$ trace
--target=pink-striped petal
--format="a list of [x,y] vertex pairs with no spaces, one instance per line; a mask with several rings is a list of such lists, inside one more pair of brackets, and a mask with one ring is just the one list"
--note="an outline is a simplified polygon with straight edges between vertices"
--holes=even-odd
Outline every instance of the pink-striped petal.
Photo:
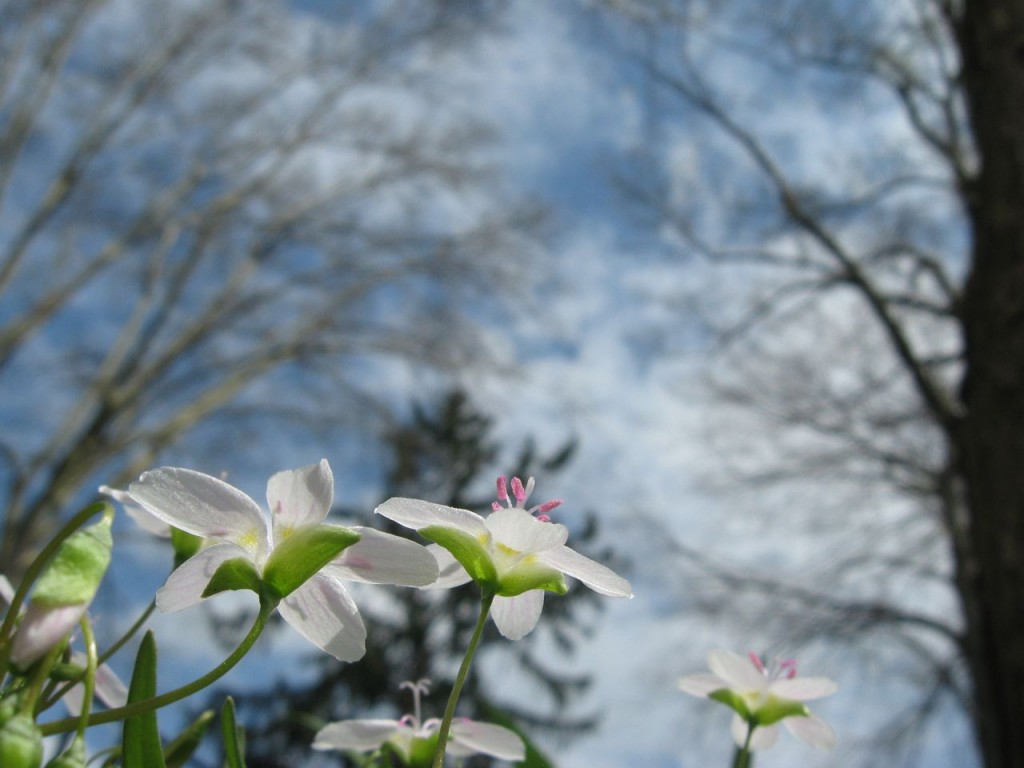
[[754,665],[748,658],[727,650],[713,650],[708,655],[708,666],[713,673],[727,683],[726,687],[734,690],[741,694],[753,691],[760,691],[766,689],[768,683],[767,679]]
[[783,720],[783,725],[795,736],[806,743],[814,747],[827,750],[835,746],[836,740],[835,732],[826,722],[816,715],[811,714],[807,716],[790,717]]
[[434,526],[450,527],[471,535],[489,538],[490,533],[482,517],[470,511],[415,499],[396,497],[388,500],[376,508],[375,512],[402,525],[417,530]]
[[326,566],[325,570],[340,579],[379,584],[390,584],[421,587],[434,583],[438,575],[438,564],[433,555],[424,547],[412,541],[367,527],[352,527],[362,537],[359,541],[345,549],[340,556]]
[[529,633],[536,625],[542,612],[544,595],[544,590],[531,590],[513,597],[507,597],[499,596],[495,597],[491,610],[491,616],[500,633],[505,637],[512,640],[517,640]]
[[266,519],[256,502],[236,488],[214,477],[187,469],[164,467],[144,473],[139,480],[130,484],[128,494],[144,509],[167,524],[198,536],[233,542],[246,549],[254,559],[261,559],[268,549],[268,531]]
[[197,553],[172,572],[164,584],[156,593],[156,605],[163,612],[176,612],[192,606],[206,599],[202,595],[219,566],[224,562],[236,558],[249,558],[249,553],[234,544],[227,542],[213,545]]
[[605,566],[584,556],[565,546],[561,546],[556,548],[538,552],[536,556],[538,560],[568,575],[578,579],[599,594],[615,597],[632,597],[631,587],[628,581]]
[[280,602],[278,609],[284,619],[301,634],[323,650],[342,661],[356,661],[365,654],[366,629],[355,604],[340,580],[320,571]]
[[322,459],[319,463],[297,469],[278,472],[271,477],[267,486],[267,498],[272,517],[275,539],[288,530],[321,522],[329,512],[334,502],[334,481],[332,472],[326,459]]

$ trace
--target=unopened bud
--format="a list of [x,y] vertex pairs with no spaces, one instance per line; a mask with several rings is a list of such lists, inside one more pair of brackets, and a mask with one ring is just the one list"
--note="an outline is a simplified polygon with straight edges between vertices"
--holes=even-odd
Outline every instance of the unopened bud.
[[27,714],[18,714],[7,721],[0,729],[0,765],[4,768],[38,768],[42,765],[43,753],[42,737],[32,717]]

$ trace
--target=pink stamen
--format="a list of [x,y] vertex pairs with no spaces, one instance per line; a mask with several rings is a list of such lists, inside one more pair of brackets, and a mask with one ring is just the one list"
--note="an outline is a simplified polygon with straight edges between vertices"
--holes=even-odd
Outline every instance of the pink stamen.
[[518,504],[520,504],[526,500],[527,496],[526,490],[524,488],[521,480],[517,477],[513,477],[511,483],[512,491]]
[[542,516],[546,516],[546,513],[560,506],[564,502],[560,499],[555,499],[544,503],[536,507],[532,511],[538,512],[538,519]]
[[766,670],[764,665],[762,661],[756,653],[752,652],[748,652],[748,656],[751,661],[755,666],[762,674],[766,674]]
[[541,522],[551,522],[551,518],[547,515],[545,514],[540,514],[536,516],[536,519]]
[[492,511],[496,512],[502,509],[502,505],[497,501],[493,501],[491,505]]
[[502,475],[497,478],[497,496],[500,501],[508,501],[507,477]]
[[787,679],[791,679],[795,677],[797,673],[796,663],[796,659],[787,659],[780,662],[780,670],[786,675]]

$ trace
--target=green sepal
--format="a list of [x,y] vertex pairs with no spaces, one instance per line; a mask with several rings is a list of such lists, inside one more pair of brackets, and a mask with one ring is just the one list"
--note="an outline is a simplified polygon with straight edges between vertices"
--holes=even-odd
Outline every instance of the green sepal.
[[174,567],[176,568],[198,552],[203,542],[203,538],[171,526],[170,533],[170,540],[174,554]]
[[32,596],[32,603],[46,607],[54,607],[90,603],[98,589],[111,559],[112,542],[111,527],[113,516],[112,508],[107,505],[108,511],[99,522],[75,532],[62,543],[54,556],[36,583]]
[[224,748],[226,768],[245,768],[244,755],[244,733],[242,729],[237,723],[233,698],[228,696],[225,701],[221,714],[222,734]]
[[511,569],[501,576],[496,595],[508,597],[514,597],[530,590],[541,589],[563,595],[568,591],[564,576],[560,571],[538,562],[535,557],[528,555]]
[[84,739],[76,737],[65,751],[47,763],[45,768],[86,768],[87,760]]
[[760,726],[766,726],[774,724],[788,717],[797,716],[807,716],[811,713],[806,705],[799,701],[771,696],[753,714],[753,721]]
[[431,736],[425,737],[414,737],[411,742],[410,747],[410,752],[406,761],[406,765],[410,768],[431,768],[435,757],[438,746],[438,735],[435,731]]
[[418,531],[420,535],[448,550],[465,569],[469,575],[482,589],[493,592],[497,590],[499,585],[497,571],[488,549],[478,537],[450,527],[442,526],[429,526]]
[[30,714],[20,713],[9,719],[0,730],[0,765],[4,768],[38,768],[42,765],[43,753],[43,744],[42,737],[34,720]]
[[746,700],[742,695],[728,688],[723,688],[714,691],[707,695],[709,698],[724,704],[732,709],[746,721],[750,722],[752,716]]
[[[122,768],[165,768],[162,745],[158,728],[157,717],[155,710],[126,718],[123,725],[122,748]],[[155,639],[152,631],[147,631],[142,640],[136,657],[128,694],[127,703],[131,704],[151,698],[156,695],[157,676],[157,652]]]
[[201,595],[204,599],[225,591],[240,590],[250,590],[258,594],[261,594],[261,582],[260,577],[251,561],[243,557],[238,557],[223,562],[218,567]]
[[336,557],[345,549],[360,540],[360,534],[349,528],[327,524],[299,528],[276,545],[264,567],[263,580],[279,598],[283,598],[291,593]]
[[207,710],[202,713],[183,731],[168,744],[164,751],[164,757],[166,768],[183,768],[188,762],[198,747],[200,742],[216,713],[212,710]]

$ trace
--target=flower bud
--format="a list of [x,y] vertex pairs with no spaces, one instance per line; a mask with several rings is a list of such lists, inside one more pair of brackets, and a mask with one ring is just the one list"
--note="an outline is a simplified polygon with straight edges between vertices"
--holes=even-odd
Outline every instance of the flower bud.
[[43,751],[42,737],[32,717],[27,714],[18,714],[7,721],[0,729],[0,765],[4,768],[38,768],[42,765]]
[[105,514],[100,522],[76,532],[63,542],[34,587],[31,601],[14,638],[11,660],[20,667],[26,667],[40,658],[68,636],[84,613],[99,587],[111,559],[112,540],[111,533],[112,514]]

